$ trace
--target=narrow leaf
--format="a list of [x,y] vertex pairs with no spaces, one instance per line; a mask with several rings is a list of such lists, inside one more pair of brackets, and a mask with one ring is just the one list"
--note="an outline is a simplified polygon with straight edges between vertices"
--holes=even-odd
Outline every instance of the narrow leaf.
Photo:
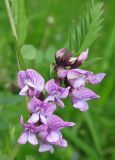
[[[5,4],[8,16],[11,28],[14,39],[16,52],[16,56],[19,70],[26,68],[23,58],[20,51],[20,48],[18,40],[17,32],[14,20],[14,18],[11,8],[9,1],[10,0],[5,0],[5,2],[4,0]],[[14,0],[10,1],[12,2],[11,5],[12,3],[12,8],[13,8],[15,0],[14,2]]]
[[13,0],[12,4],[13,3],[14,18],[16,26],[17,33],[18,37],[18,40],[20,47],[22,46],[26,38],[27,30],[27,20],[25,8],[25,1],[23,0]]

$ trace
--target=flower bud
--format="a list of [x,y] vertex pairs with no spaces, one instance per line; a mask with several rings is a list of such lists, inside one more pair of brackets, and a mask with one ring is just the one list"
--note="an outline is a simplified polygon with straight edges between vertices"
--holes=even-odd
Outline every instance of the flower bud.
[[85,50],[87,51],[82,52],[78,58],[78,61],[82,63],[80,64],[84,63],[84,62],[87,58],[88,57],[88,53],[89,49]]

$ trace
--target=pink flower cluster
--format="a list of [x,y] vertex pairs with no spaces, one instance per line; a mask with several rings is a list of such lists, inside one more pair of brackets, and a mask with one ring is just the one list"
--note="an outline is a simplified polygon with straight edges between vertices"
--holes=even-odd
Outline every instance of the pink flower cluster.
[[[57,78],[49,80],[46,84],[43,77],[33,69],[28,69],[25,71],[19,71],[18,76],[18,81],[20,89],[19,95],[24,96],[28,96],[30,100],[27,105],[28,109],[30,113],[27,123],[24,123],[23,116],[21,116],[20,122],[24,130],[17,142],[24,145],[27,141],[33,145],[37,145],[39,143],[40,147],[38,148],[40,152],[50,151],[52,154],[54,150],[53,146],[56,145],[62,147],[67,147],[67,142],[62,136],[61,129],[67,127],[75,125],[73,122],[68,122],[63,120],[58,116],[54,114],[57,105],[64,108],[64,104],[62,100],[70,96],[74,107],[81,111],[85,111],[88,109],[88,105],[87,101],[92,99],[99,98],[93,91],[85,87],[85,83],[96,84],[101,82],[105,75],[104,73],[94,74],[92,72],[79,69],[75,69],[78,67],[87,59],[88,51],[82,52],[80,56],[76,57],[72,57],[72,53],[68,51],[64,48],[57,52],[55,57],[56,63],[55,62],[54,72],[57,73]],[[63,83],[63,88],[62,86]]]

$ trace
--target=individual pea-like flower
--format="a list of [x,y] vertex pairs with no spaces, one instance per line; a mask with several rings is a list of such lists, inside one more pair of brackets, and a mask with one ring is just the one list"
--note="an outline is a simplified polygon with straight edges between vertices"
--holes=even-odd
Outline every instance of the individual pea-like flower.
[[81,87],[80,89],[77,88],[72,90],[71,95],[72,100],[73,104],[73,106],[81,111],[85,112],[86,111],[87,111],[89,107],[87,101],[90,101],[88,100],[99,98],[99,96],[97,95],[91,90],[85,87]]
[[18,76],[18,82],[20,89],[21,87],[21,92],[20,90],[19,95],[24,96],[28,96],[32,97],[35,96],[39,96],[41,92],[44,88],[45,83],[43,77],[38,73],[34,70],[32,69],[28,69],[25,71],[19,71]]
[[94,73],[92,72],[80,69],[78,69],[64,70],[60,69],[58,72],[58,76],[61,78],[66,78],[66,76],[69,83],[73,88],[77,88],[81,86],[84,86],[86,82],[92,84],[97,84],[101,82],[105,76],[105,73],[92,74]]
[[56,145],[62,147],[66,147],[67,145],[67,141],[62,138],[62,135],[60,130],[63,128],[72,126],[76,125],[72,122],[63,121],[60,117],[59,117],[55,115],[51,115],[51,116],[47,118],[47,125],[42,125],[43,128],[46,128],[46,130],[39,132],[39,136],[41,143],[40,141],[40,146],[39,150],[40,152],[49,151],[52,153],[53,153],[54,149],[53,150],[53,145]]
[[55,103],[63,108],[64,108],[64,103],[60,100],[66,98],[68,96],[70,87],[64,88],[57,85],[53,79],[50,80],[46,83],[45,88],[46,91],[49,95],[46,99],[45,101],[51,101],[55,102]]
[[35,125],[28,122],[26,123],[25,124],[23,118],[21,115],[20,122],[21,124],[24,129],[24,131],[19,138],[18,141],[19,144],[23,144],[27,143],[27,141],[33,145],[37,145],[38,144],[38,140],[35,134],[36,133],[39,131],[39,127],[35,126]]
[[73,88],[75,88],[85,85],[85,82],[87,82],[91,84],[97,84],[101,82],[105,76],[105,74],[103,73],[93,74],[92,72],[84,70],[78,69],[71,69],[73,70],[69,70],[67,76],[68,82],[69,80],[70,86],[71,84]]
[[44,124],[47,124],[47,122],[46,118],[48,117],[55,111],[56,107],[55,103],[53,102],[48,102],[42,101],[38,99],[35,97],[34,96],[28,104],[28,108],[29,110],[32,114],[29,119],[28,122],[31,123],[38,123],[36,122],[40,121]]

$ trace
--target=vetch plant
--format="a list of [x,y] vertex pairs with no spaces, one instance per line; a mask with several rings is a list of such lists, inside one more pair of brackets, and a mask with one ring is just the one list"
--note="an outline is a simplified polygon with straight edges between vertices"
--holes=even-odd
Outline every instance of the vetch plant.
[[[66,140],[62,139],[62,135],[60,129],[67,127],[74,126],[74,122],[66,122],[62,120],[59,116],[53,114],[56,109],[57,104],[63,108],[64,108],[64,102],[61,100],[70,96],[74,107],[84,112],[88,110],[88,105],[87,101],[94,99],[99,98],[99,96],[91,90],[85,87],[85,83],[97,84],[101,82],[106,75],[103,73],[95,74],[89,71],[84,70],[75,68],[79,66],[87,59],[88,54],[88,50],[87,50],[80,54],[80,56],[73,58],[71,52],[67,52],[65,48],[60,50],[56,54],[56,61],[54,70],[57,74],[57,78],[49,80],[45,85],[43,77],[33,69],[28,69],[25,71],[19,71],[18,76],[18,82],[21,89],[19,94],[22,96],[27,96],[32,97],[28,104],[28,109],[30,113],[29,119],[26,124],[24,124],[22,116],[20,121],[24,129],[24,131],[21,135],[18,141],[21,144],[25,144],[27,141],[33,145],[37,145],[39,140],[40,145],[39,152],[50,151],[52,154],[54,150],[53,145],[57,145],[61,147],[66,147],[67,145]],[[61,85],[64,84],[64,87]],[[47,91],[47,97],[46,94]]]
[[[50,151],[52,154],[54,150],[54,146],[65,147],[67,146],[67,141],[62,137],[61,129],[74,126],[76,124],[73,122],[65,121],[53,112],[60,106],[63,110],[65,106],[63,100],[70,96],[73,107],[83,112],[87,111],[89,107],[87,101],[99,98],[100,97],[86,86],[87,83],[95,85],[101,82],[105,76],[105,73],[94,73],[91,71],[84,70],[79,68],[85,62],[88,57],[89,47],[94,41],[97,37],[101,28],[102,17],[101,17],[103,12],[102,7],[102,3],[92,3],[88,8],[87,12],[85,16],[82,20],[79,26],[74,25],[73,30],[70,34],[69,45],[69,52],[67,48],[63,48],[56,52],[54,57],[55,61],[50,68],[51,78],[46,83],[45,81],[42,75],[41,75],[36,71],[32,69],[26,68],[23,57],[21,52],[21,48],[24,42],[26,35],[26,29],[27,23],[16,23],[8,0],[5,0],[5,3],[9,18],[15,42],[16,49],[16,53],[19,69],[18,78],[18,82],[20,89],[19,95],[22,96],[28,97],[27,107],[29,112],[28,119],[26,123],[24,121],[21,115],[20,121],[21,125],[24,129],[18,140],[18,144],[24,144],[28,142],[33,145],[39,145],[39,152]],[[14,12],[18,18],[18,22],[24,21],[25,19],[25,11],[24,2],[25,1],[21,0],[20,3],[13,2],[13,6],[17,6],[18,12],[14,8]],[[21,16],[20,12],[24,14],[21,20]],[[81,55],[74,56],[76,52]]]

